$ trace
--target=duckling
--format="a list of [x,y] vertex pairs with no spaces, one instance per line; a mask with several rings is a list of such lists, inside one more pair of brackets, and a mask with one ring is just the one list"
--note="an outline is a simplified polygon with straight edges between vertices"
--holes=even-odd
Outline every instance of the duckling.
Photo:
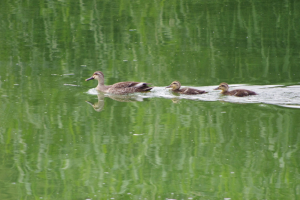
[[229,87],[227,83],[223,82],[224,83],[220,83],[220,85],[216,88],[213,90],[222,90],[221,93],[221,94],[226,95],[231,95],[239,97],[242,97],[252,95],[256,95],[258,94],[254,92],[249,90],[243,89],[238,89],[230,91],[228,91]]
[[85,80],[88,81],[94,79],[98,80],[98,84],[96,88],[97,91],[114,94],[125,94],[139,92],[144,92],[149,91],[154,87],[149,87],[148,84],[150,83],[140,82],[119,82],[112,85],[107,85],[109,86],[104,85],[104,76],[102,72],[101,71],[98,71],[94,72],[93,76]]
[[172,88],[172,91],[177,93],[190,95],[194,95],[206,93],[208,92],[192,88],[179,88],[181,87],[181,83],[178,81],[173,81],[170,85],[165,88]]

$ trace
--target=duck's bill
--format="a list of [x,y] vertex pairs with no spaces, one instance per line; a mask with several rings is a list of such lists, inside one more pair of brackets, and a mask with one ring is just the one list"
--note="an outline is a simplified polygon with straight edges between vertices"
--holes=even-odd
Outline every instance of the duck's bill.
[[171,88],[171,85],[170,85],[165,88]]
[[87,79],[84,81],[88,81],[93,79],[95,78],[91,77]]
[[220,88],[218,87],[213,90],[220,90]]

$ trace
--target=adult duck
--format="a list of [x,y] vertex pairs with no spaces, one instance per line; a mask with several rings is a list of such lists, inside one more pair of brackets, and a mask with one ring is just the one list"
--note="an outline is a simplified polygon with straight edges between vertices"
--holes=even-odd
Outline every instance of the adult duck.
[[101,71],[98,71],[94,72],[93,76],[85,80],[88,81],[94,79],[98,81],[98,86],[97,84],[96,90],[102,92],[114,94],[125,94],[139,92],[144,92],[149,91],[153,88],[148,86],[149,83],[141,82],[119,82],[112,85],[104,85],[104,76],[102,72]]

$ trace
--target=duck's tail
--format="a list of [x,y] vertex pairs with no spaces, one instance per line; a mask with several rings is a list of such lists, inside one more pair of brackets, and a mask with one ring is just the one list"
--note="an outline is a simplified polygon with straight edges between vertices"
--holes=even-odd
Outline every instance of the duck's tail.
[[154,88],[152,87],[147,87],[142,90],[144,91],[149,91]]

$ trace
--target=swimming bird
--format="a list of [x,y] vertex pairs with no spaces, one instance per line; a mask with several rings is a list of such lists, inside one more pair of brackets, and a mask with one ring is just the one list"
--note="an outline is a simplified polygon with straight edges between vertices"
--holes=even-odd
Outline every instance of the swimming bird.
[[238,89],[230,91],[228,91],[229,87],[227,83],[223,82],[224,83],[220,83],[220,85],[216,88],[213,90],[222,90],[221,93],[221,94],[226,95],[231,95],[241,97],[252,95],[256,95],[258,94],[253,91],[248,90],[244,89]]
[[119,82],[112,85],[104,85],[104,76],[102,72],[101,71],[98,71],[94,72],[93,76],[85,80],[88,81],[94,79],[98,80],[98,84],[96,88],[97,91],[114,94],[125,94],[139,92],[144,92],[149,91],[153,88],[148,86],[149,83],[141,82]]
[[181,83],[178,81],[173,81],[170,85],[165,88],[172,88],[172,91],[177,93],[191,95],[195,95],[199,94],[208,93],[205,91],[187,87],[185,88],[181,88]]

